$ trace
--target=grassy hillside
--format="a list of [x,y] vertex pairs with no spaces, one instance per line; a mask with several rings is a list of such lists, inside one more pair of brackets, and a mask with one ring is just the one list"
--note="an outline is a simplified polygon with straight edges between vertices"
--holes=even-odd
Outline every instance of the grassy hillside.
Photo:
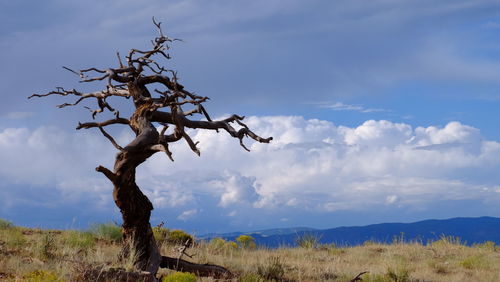
[[[462,244],[459,239],[445,238],[426,246],[416,243],[409,244],[396,241],[391,244],[379,244],[367,242],[362,246],[343,248],[339,248],[332,245],[317,245],[314,238],[305,238],[301,243],[302,247],[269,250],[263,249],[254,249],[252,245],[246,248],[239,244],[218,239],[208,242],[197,243],[186,252],[194,257],[185,259],[201,263],[221,264],[239,276],[237,281],[349,281],[362,272],[369,271],[360,277],[365,281],[498,281],[500,274],[500,249],[490,242],[470,247]],[[119,227],[109,224],[94,225],[88,232],[32,229],[12,226],[6,222],[0,221],[0,280],[15,281],[75,281],[80,279],[84,270],[91,267],[101,267],[106,269],[119,267],[130,268],[130,263],[117,261],[120,248],[120,238]],[[174,257],[178,255],[176,240],[169,240],[168,231],[166,237],[163,229],[155,232],[161,242],[162,253]],[[159,274],[165,276],[164,281],[180,281],[172,271],[161,270]],[[185,275],[183,281],[191,281],[192,276]],[[200,281],[213,281],[209,277]]]

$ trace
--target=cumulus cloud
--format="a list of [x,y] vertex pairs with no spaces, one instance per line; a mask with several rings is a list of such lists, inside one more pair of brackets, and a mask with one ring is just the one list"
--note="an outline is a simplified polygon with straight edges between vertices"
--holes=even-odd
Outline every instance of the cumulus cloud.
[[177,218],[183,221],[186,221],[194,217],[198,212],[198,210],[196,209],[190,209],[192,210],[187,210],[182,212]]
[[[243,150],[235,140],[222,132],[190,131],[193,140],[200,141],[201,157],[196,156],[183,141],[171,145],[175,163],[159,153],[138,168],[138,183],[152,200],[158,213],[176,213],[178,222],[195,222],[201,210],[215,218],[231,218],[231,224],[249,224],[266,213],[268,220],[279,222],[281,218],[294,218],[289,215],[298,211],[326,214],[338,212],[355,212],[383,209],[431,211],[437,203],[457,203],[461,201],[473,201],[483,203],[485,209],[496,209],[492,206],[500,197],[498,185],[500,164],[500,142],[484,140],[479,129],[453,121],[443,126],[413,127],[407,124],[380,120],[369,120],[356,127],[338,126],[328,121],[313,119],[307,120],[299,116],[247,117],[247,124],[261,135],[275,137],[270,144],[249,143],[250,153]],[[72,134],[56,128],[42,127],[34,130],[23,128],[10,128],[0,131],[0,153],[3,158],[0,173],[5,183],[46,186],[54,185],[66,197],[76,194],[80,197],[103,196],[101,203],[110,205],[109,184],[91,169],[98,164],[110,164],[113,160],[112,147],[100,136],[91,132]],[[119,140],[125,141],[127,134],[123,133]]]
[[236,174],[231,174],[226,171],[225,176],[223,180],[216,180],[211,183],[214,188],[220,189],[223,191],[220,197],[219,205],[223,207],[227,207],[233,204],[253,202],[259,197],[255,190],[254,184],[255,178],[248,177],[244,177],[240,175]]

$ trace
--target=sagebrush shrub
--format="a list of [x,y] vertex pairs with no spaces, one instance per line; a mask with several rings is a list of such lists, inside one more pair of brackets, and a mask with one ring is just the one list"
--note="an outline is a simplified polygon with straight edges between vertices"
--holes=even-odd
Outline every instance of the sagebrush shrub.
[[161,281],[164,282],[196,282],[197,280],[196,275],[186,272],[175,272],[168,275],[162,277]]
[[252,236],[246,235],[240,235],[240,236],[236,238],[236,241],[242,249],[255,249],[256,247],[255,240]]
[[189,247],[193,244],[194,240],[193,236],[181,230],[173,230],[168,233],[168,235],[167,242],[171,244],[182,245],[186,244],[186,242]]

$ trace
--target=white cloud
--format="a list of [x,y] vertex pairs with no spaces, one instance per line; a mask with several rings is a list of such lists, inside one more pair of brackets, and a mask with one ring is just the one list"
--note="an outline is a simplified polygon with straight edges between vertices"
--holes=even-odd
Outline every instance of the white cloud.
[[[494,167],[499,168],[500,142],[484,141],[478,129],[456,122],[452,122],[443,127],[418,127],[414,129],[408,124],[369,120],[354,128],[335,125],[329,122],[317,120],[306,120],[300,117],[286,116],[270,117],[249,117],[247,123],[263,136],[273,135],[274,139],[270,145],[251,144],[252,153],[244,152],[233,139],[225,135],[206,131],[193,134],[193,139],[199,141],[202,154],[200,158],[194,156],[183,142],[172,146],[176,160],[173,164],[161,159],[150,162],[147,171],[166,171],[178,169],[198,171],[210,171],[207,181],[215,178],[211,192],[206,192],[219,199],[218,204],[223,208],[243,200],[253,201],[256,208],[284,208],[292,206],[301,209],[336,210],[367,209],[397,200],[400,205],[425,208],[426,204],[434,201],[460,199],[476,199],[493,193],[477,192],[498,180]],[[249,178],[244,186],[236,175],[227,177],[227,167]],[[162,174],[158,172],[153,176],[161,178]],[[167,178],[176,176],[169,173]]]
[[389,195],[391,196],[387,196],[386,199],[386,203],[391,204],[395,203],[398,199],[398,196],[394,195]]
[[188,210],[184,211],[177,217],[179,220],[186,221],[193,218],[199,211],[196,209],[190,209],[192,210]]
[[95,192],[100,192],[105,182],[93,169],[100,164],[109,165],[112,161],[114,153],[101,137],[91,132],[79,132],[69,133],[55,127],[40,127],[33,130],[25,128],[7,128],[0,131],[0,154],[2,158],[0,165],[0,175],[5,182],[38,187],[53,185],[62,191],[71,191],[67,194],[82,194],[90,191]]
[[214,188],[219,189],[223,191],[220,197],[219,205],[223,207],[228,207],[229,205],[236,204],[252,202],[256,201],[258,195],[255,190],[254,185],[255,178],[243,177],[237,174],[230,174],[227,170],[224,180],[216,180],[211,183]]
[[[163,155],[157,154],[138,168],[138,183],[153,202],[158,212],[181,213],[176,218],[182,222],[196,220],[201,210],[210,215],[232,218],[232,222],[249,222],[268,211],[276,211],[276,221],[283,217],[290,218],[289,213],[298,211],[324,213],[343,211],[365,211],[382,208],[386,209],[427,210],[437,203],[469,200],[482,202],[485,208],[489,208],[500,199],[498,189],[500,162],[500,142],[484,140],[478,129],[453,121],[443,127],[433,126],[412,128],[409,124],[369,120],[356,127],[337,126],[330,122],[293,116],[273,116],[269,117],[248,117],[245,122],[256,132],[264,136],[274,136],[272,144],[259,144],[245,140],[252,152],[245,152],[235,140],[223,132],[191,131],[193,140],[200,141],[201,157],[196,156],[183,141],[171,145],[175,161],[171,162]],[[54,185],[67,198],[101,197],[96,203],[112,205],[110,198],[111,185],[92,169],[98,164],[112,165],[114,150],[96,131],[69,133],[56,128],[42,127],[31,131],[24,128],[10,128],[0,131],[0,153],[3,161],[0,167],[0,175],[5,183],[40,186]],[[125,141],[127,134],[121,133],[119,140]]]

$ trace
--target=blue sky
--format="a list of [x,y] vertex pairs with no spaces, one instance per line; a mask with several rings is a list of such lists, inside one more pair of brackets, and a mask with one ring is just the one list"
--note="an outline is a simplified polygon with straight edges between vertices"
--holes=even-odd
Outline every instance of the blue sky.
[[[111,198],[111,185],[93,169],[99,164],[112,167],[115,150],[97,131],[74,131],[77,122],[92,119],[85,108],[58,109],[53,106],[67,101],[56,97],[33,100],[26,99],[30,94],[49,91],[56,86],[74,87],[84,91],[100,89],[101,84],[81,85],[63,66],[79,69],[95,66],[103,68],[116,66],[116,50],[125,53],[131,48],[145,48],[156,34],[150,17],[161,19],[169,36],[184,39],[171,47],[172,59],[164,64],[178,70],[181,81],[190,90],[211,98],[206,107],[214,117],[235,113],[244,114],[257,133],[276,137],[270,145],[251,144],[252,153],[244,152],[236,141],[222,134],[192,132],[193,139],[200,141],[201,157],[197,157],[183,143],[173,146],[175,163],[157,155],[139,168],[138,182],[155,205],[152,223],[166,222],[167,226],[200,233],[296,226],[324,228],[339,226],[462,216],[500,216],[500,55],[500,1],[410,1],[298,1],[257,0],[253,1],[62,1],[21,1],[0,1],[0,59],[2,63],[0,121],[0,216],[21,225],[64,228],[73,227],[84,228],[91,222],[120,221],[120,215]],[[115,128],[112,132],[123,145],[133,137],[126,128]],[[131,111],[130,105],[116,101],[124,116]]]

